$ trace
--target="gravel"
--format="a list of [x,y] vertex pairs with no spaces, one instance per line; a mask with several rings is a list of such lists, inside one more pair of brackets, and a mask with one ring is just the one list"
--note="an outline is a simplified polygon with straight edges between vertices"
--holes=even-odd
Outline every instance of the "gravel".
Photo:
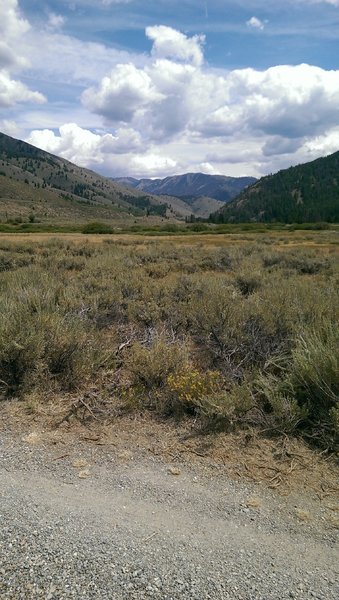
[[[221,470],[170,463],[142,452],[119,457],[118,450],[76,444],[70,447],[55,447],[42,443],[34,446],[8,433],[0,432],[0,599],[84,599],[227,600],[311,599],[334,600],[339,599],[338,558],[338,532],[326,523],[322,504],[308,498],[281,497],[263,486],[229,480]],[[305,522],[297,518],[296,509],[304,509],[309,518]]]

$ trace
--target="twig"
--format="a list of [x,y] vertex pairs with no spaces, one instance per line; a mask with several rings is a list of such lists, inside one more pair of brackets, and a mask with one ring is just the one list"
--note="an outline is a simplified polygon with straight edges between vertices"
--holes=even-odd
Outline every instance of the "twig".
[[181,451],[186,452],[192,453],[198,456],[202,457],[206,457],[207,455],[207,453],[201,453],[194,450],[192,449],[186,448]]
[[157,535],[157,532],[152,533],[151,535],[141,541],[144,543],[148,541]]
[[79,403],[83,404],[84,408],[85,407],[95,420],[99,420],[98,419],[95,415],[92,410],[85,401],[81,398],[80,398],[76,401]]
[[123,349],[131,344],[132,338],[127,341],[122,343],[121,343],[116,351],[116,355],[117,354],[123,350]]
[[65,454],[61,455],[52,459],[52,461],[60,460],[69,456],[71,455],[68,453]]

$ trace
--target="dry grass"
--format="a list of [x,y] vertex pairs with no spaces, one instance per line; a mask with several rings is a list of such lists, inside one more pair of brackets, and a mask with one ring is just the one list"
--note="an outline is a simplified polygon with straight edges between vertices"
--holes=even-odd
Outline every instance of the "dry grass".
[[[249,233],[223,234],[209,234],[199,235],[195,234],[175,235],[162,234],[160,238],[161,242],[166,242],[179,247],[184,246],[222,247],[252,243],[258,244],[263,243],[269,248],[276,250],[284,250],[288,248],[302,248],[321,249],[322,251],[339,253],[339,235],[337,231],[322,231],[306,232],[297,230],[293,232],[284,231],[272,232],[267,234]],[[101,245],[109,240],[113,243],[123,243],[127,245],[137,243],[143,246],[158,239],[157,236],[144,234],[133,234],[87,235],[80,233],[45,233],[0,233],[0,240],[19,242],[45,242],[53,239],[80,244],[85,242]],[[156,219],[152,218],[155,225]]]

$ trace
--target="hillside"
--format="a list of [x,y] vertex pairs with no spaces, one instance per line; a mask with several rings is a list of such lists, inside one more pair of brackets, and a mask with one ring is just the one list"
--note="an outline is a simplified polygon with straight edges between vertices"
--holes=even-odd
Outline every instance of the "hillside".
[[[188,173],[182,175],[167,177],[163,179],[136,179],[128,177],[116,178],[115,181],[135,188],[151,194],[176,196],[182,199],[194,208],[194,200],[197,198],[208,198],[224,202],[228,202],[236,196],[246,187],[257,181],[252,177],[230,177],[219,175],[211,175],[200,173]],[[212,210],[217,210],[218,205],[210,202],[208,207]]]
[[246,222],[250,221],[271,222],[275,221],[288,223],[299,222],[317,222],[322,221],[339,222],[339,151],[332,155],[280,171],[275,174],[264,177],[241,193],[234,200],[211,217],[211,220],[218,222]]
[[144,192],[123,186],[90,170],[79,167],[68,161],[44,151],[24,142],[0,133],[0,221],[12,219],[31,219],[35,221],[86,221],[96,219],[117,219],[130,215],[137,216],[150,215],[165,216],[169,211],[164,201]]

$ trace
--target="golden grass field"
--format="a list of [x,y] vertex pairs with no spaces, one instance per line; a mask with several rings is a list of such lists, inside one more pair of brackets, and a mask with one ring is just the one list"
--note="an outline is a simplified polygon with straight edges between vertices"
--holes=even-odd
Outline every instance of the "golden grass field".
[[59,239],[66,242],[103,244],[106,240],[117,241],[145,243],[149,241],[159,240],[177,245],[203,245],[221,247],[225,245],[244,244],[249,242],[262,243],[279,248],[286,245],[290,247],[296,246],[321,248],[330,251],[339,251],[339,232],[335,230],[306,232],[300,230],[292,231],[286,231],[270,232],[266,234],[255,233],[218,234],[210,233],[201,234],[169,235],[164,234],[160,236],[134,233],[119,234],[87,235],[80,233],[0,233],[0,240],[16,242],[45,242],[52,239]]

